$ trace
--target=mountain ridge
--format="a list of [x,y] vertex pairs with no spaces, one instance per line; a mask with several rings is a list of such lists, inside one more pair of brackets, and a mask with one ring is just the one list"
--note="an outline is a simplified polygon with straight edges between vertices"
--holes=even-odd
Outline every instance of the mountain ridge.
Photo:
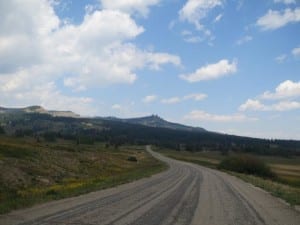
[[167,121],[157,115],[152,115],[148,116],[133,118],[125,118],[125,119],[114,117],[101,117],[101,119],[106,119],[104,120],[123,122],[133,124],[137,124],[146,126],[151,127],[155,127],[171,129],[175,130],[194,131],[202,132],[206,132],[208,131],[203,128],[199,127],[194,127],[181,124]]
[[81,116],[71,111],[65,111],[47,110],[43,107],[36,105],[32,105],[34,106],[22,107],[18,108],[6,107],[1,107],[0,105],[0,113],[34,113],[47,114],[56,117],[68,117],[77,118]]
[[204,132],[201,128],[195,128],[166,121],[159,117],[154,115],[145,117],[128,119],[121,119],[113,117],[106,117],[106,119],[98,117],[81,117],[75,118],[54,116],[45,113],[43,108],[34,106],[18,109],[0,107],[0,133],[10,136],[19,137],[33,137],[37,142],[41,139],[54,142],[57,139],[61,139],[73,141],[79,144],[92,144],[96,142],[104,142],[109,146],[119,146],[124,144],[143,145],[156,145],[165,148],[180,150],[195,151],[219,151],[225,154],[230,151],[271,155],[280,155],[285,156],[296,155],[300,155],[300,140],[283,140],[255,138],[239,136],[208,131]]
[[[143,126],[152,127],[163,128],[175,130],[191,131],[204,132],[208,132],[204,128],[198,127],[194,127],[172,122],[165,120],[157,115],[146,116],[133,118],[125,118],[111,117],[113,116],[107,117],[93,117],[109,121],[114,121],[132,124],[143,125]],[[0,113],[34,113],[47,114],[56,117],[61,117],[84,118],[80,116],[71,111],[62,111],[48,110],[42,107],[37,105],[32,106],[16,108],[12,108],[0,107]]]

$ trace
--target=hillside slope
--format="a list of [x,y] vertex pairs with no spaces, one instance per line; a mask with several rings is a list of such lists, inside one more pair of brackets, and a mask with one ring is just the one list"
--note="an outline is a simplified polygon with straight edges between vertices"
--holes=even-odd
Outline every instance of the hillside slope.
[[0,114],[13,114],[32,113],[36,113],[47,114],[53,116],[66,117],[70,117],[77,118],[81,116],[71,111],[63,111],[47,110],[40,106],[28,106],[30,107],[18,108],[10,108],[0,107]]
[[170,129],[188,131],[196,131],[205,132],[207,131],[203,128],[197,127],[193,127],[167,121],[156,115],[153,115],[149,116],[137,118],[122,119],[114,117],[105,117],[101,119],[103,119],[111,121],[116,121],[128,123],[133,124],[137,124],[146,126],[151,127],[165,128]]
[[[81,143],[92,144],[99,142],[104,142],[110,145],[119,146],[124,144],[143,145],[151,144],[164,147],[178,150],[197,151],[220,151],[226,154],[230,151],[252,153],[267,155],[281,155],[285,156],[296,155],[300,155],[300,141],[286,140],[273,140],[253,138],[218,133],[206,131],[204,132],[200,129],[180,129],[170,128],[171,124],[176,127],[181,125],[169,123],[159,118],[154,117],[154,120],[144,119],[129,119],[129,122],[118,119],[59,117],[43,113],[0,113],[0,132],[5,133],[9,136],[20,137],[29,136],[36,139],[37,141],[43,139],[54,142],[61,139],[66,140],[71,140],[79,144]],[[163,123],[164,128],[158,126],[157,122]],[[148,125],[140,125],[146,121]]]

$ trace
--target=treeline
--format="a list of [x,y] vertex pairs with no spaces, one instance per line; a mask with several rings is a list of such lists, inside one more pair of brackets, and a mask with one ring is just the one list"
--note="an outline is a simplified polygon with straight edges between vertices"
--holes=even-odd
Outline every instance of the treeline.
[[6,134],[18,137],[29,136],[36,138],[37,142],[43,139],[47,141],[55,141],[58,139],[72,140],[77,144],[92,144],[96,142],[105,142],[109,145],[117,147],[124,144],[129,144],[140,145],[151,144],[178,150],[197,151],[222,151],[225,155],[228,151],[245,152],[249,152],[266,155],[280,155],[285,156],[300,155],[300,141],[286,140],[274,140],[253,138],[222,134],[212,132],[190,131],[174,130],[165,128],[149,127],[117,121],[112,121],[95,118],[76,118],[54,117],[44,114],[26,114],[16,115],[12,114],[10,115],[1,115],[0,120],[2,129]]

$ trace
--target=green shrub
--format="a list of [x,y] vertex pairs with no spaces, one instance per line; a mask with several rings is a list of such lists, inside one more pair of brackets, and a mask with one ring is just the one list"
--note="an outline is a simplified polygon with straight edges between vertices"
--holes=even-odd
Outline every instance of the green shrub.
[[228,157],[221,161],[219,165],[218,166],[219,169],[223,169],[241,173],[250,174],[268,178],[275,178],[275,175],[271,170],[263,161],[256,157],[248,155],[237,155],[229,157]]
[[137,158],[134,156],[130,156],[126,159],[129,161],[133,162],[137,162]]
[[0,134],[5,134],[5,132],[4,128],[0,126]]
[[94,138],[87,135],[82,135],[78,137],[76,141],[76,144],[82,144],[93,145],[95,141]]
[[57,134],[54,132],[52,132],[48,131],[50,132],[45,132],[43,135],[45,141],[50,142],[55,142],[56,140]]

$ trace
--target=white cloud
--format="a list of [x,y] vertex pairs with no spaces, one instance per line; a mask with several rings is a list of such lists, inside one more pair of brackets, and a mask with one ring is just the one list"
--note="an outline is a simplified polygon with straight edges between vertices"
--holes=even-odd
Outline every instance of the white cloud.
[[184,100],[187,100],[192,99],[196,101],[201,101],[205,99],[206,97],[207,99],[207,95],[205,94],[200,93],[198,94],[190,94],[183,97]]
[[121,110],[122,108],[123,107],[119,104],[114,104],[113,106],[112,104],[112,109],[117,110]]
[[78,76],[73,76],[70,78],[65,78],[65,85],[74,88],[82,86],[87,87],[85,86],[95,87],[95,85],[102,85],[114,83],[132,83],[136,80],[137,76],[134,71],[141,69],[146,67],[150,69],[157,70],[161,69],[161,65],[169,63],[177,66],[181,65],[180,57],[165,53],[146,52],[139,49],[135,46],[131,44],[123,44],[121,45],[117,45],[112,48],[106,49],[103,53],[103,57],[101,54],[101,59],[91,58],[87,63],[87,67],[82,66],[82,73]]
[[244,0],[237,0],[236,10],[239,11],[244,5]]
[[185,42],[190,43],[198,43],[203,41],[204,39],[199,36],[188,36],[190,37],[185,37],[184,40]]
[[175,104],[181,102],[181,98],[177,97],[173,97],[171,98],[163,99],[162,98],[161,103],[166,104]]
[[295,56],[300,56],[300,47],[297,47],[292,50],[292,54]]
[[300,21],[300,8],[290,9],[288,8],[283,11],[269,10],[267,14],[261,17],[257,20],[256,24],[264,30],[274,30],[284,26],[290,23],[295,23]]
[[214,64],[210,64],[202,67],[198,69],[193,73],[189,74],[183,74],[179,76],[180,78],[185,80],[189,82],[196,82],[200,81],[207,80],[217,79],[224,76],[235,73],[237,70],[237,63],[235,60],[230,63],[227,59],[223,59],[218,62]]
[[150,103],[155,101],[155,99],[156,101],[158,97],[155,95],[147,95],[149,96],[145,96],[142,100],[142,102],[146,103]]
[[184,21],[185,20],[195,25],[197,29],[201,30],[203,29],[203,25],[201,24],[201,20],[206,17],[209,11],[218,6],[221,6],[223,1],[221,0],[208,0],[210,1],[204,0],[188,0],[181,10],[179,12],[180,19]]
[[262,100],[281,100],[273,104],[265,104],[260,101],[261,100],[255,99],[249,99],[239,107],[240,112],[241,111],[288,111],[298,109],[300,108],[300,102],[298,101],[293,101],[289,99],[294,98],[300,97],[300,82],[295,82],[288,80],[286,80],[278,85],[275,90],[275,92],[266,91],[261,95],[258,97]]
[[194,94],[189,94],[182,97],[176,97],[166,98],[161,100],[161,103],[166,104],[175,104],[185,101],[189,100],[200,101],[205,100],[203,99],[207,98],[207,95],[202,93],[192,93]]
[[296,0],[274,0],[275,3],[291,4],[295,4],[296,2]]
[[[277,63],[282,63],[287,60],[288,56],[287,54],[284,54],[277,56],[275,59]],[[291,50],[291,54],[295,57],[296,57],[300,56],[300,47],[296,47]]]
[[214,21],[215,23],[220,21],[222,19],[223,15],[224,14],[219,14],[219,15],[215,17]]
[[247,99],[246,103],[242,104],[239,108],[240,111],[288,111],[298,109],[300,109],[300,102],[294,101],[281,101],[277,103],[271,105],[267,105],[263,104],[258,100]]
[[47,83],[41,84],[39,86],[35,86],[30,89],[23,90],[20,92],[1,92],[0,99],[1,104],[4,105],[18,107],[23,107],[31,105],[41,105],[41,106],[51,110],[69,110],[77,113],[81,115],[90,116],[96,115],[97,111],[94,106],[92,98],[86,97],[73,97],[65,95],[58,90],[56,86],[52,81]]
[[253,40],[253,37],[248,35],[245,36],[236,41],[237,46],[238,45],[241,45],[248,42]]
[[102,7],[105,9],[119,10],[130,14],[135,13],[137,13],[145,17],[148,15],[149,11],[149,7],[156,5],[161,1],[159,0],[131,0],[127,1],[121,0],[100,0],[101,4],[102,2]]
[[159,70],[160,69],[162,64],[172,64],[179,67],[181,66],[181,61],[180,57],[166,53],[154,53],[150,52],[146,53],[145,52],[139,56],[143,59],[144,59],[145,64],[150,68],[157,70]]
[[177,22],[176,20],[173,20],[169,23],[168,28],[170,30],[172,30],[175,26]]
[[[211,42],[214,38],[214,37],[211,31],[205,27],[205,26],[202,22],[202,20],[206,18],[208,16],[209,12],[218,7],[223,5],[223,0],[188,0],[179,12],[179,17],[181,21],[186,21],[194,25],[197,30],[202,32],[203,36],[204,37],[199,37],[195,36],[187,37],[185,41],[187,42],[194,43],[202,41],[206,39],[207,39]],[[222,18],[222,14],[218,14],[220,15],[216,16],[213,22],[217,22]]]
[[277,63],[282,63],[287,59],[287,55],[286,54],[282,54],[282,55],[277,56],[275,59]]
[[188,30],[183,30],[181,33],[182,36],[190,36],[194,34],[190,31]]
[[131,102],[124,102],[111,105],[111,108],[112,110],[108,116],[115,116],[123,118],[127,118],[140,117],[144,116],[148,114],[148,115],[151,113],[147,112],[139,112],[135,110],[135,102],[133,101],[129,101]]
[[266,106],[262,104],[259,100],[248,99],[246,102],[239,107],[239,110],[242,111],[252,110],[257,111],[262,111],[266,110]]
[[202,38],[199,36],[192,34],[194,33],[188,30],[184,30],[181,32],[181,36],[182,35],[185,42],[192,43],[196,43],[204,41],[204,38]]
[[270,109],[270,110],[277,111],[288,111],[293,110],[300,109],[300,102],[294,101],[282,101],[278,103],[271,106]]
[[275,92],[265,91],[261,96],[262,99],[281,99],[288,98],[299,97],[300,95],[300,81],[298,82],[294,82],[290,80],[286,80],[278,85],[275,90]]
[[[33,40],[30,44],[24,43],[24,48],[19,48],[18,44],[11,44],[8,48],[0,48],[0,61],[5,64],[6,62],[6,52],[9,51],[12,56],[8,61],[11,62],[19,62],[13,59],[14,55],[19,58],[20,49],[23,49],[24,60],[20,59],[21,63],[12,65],[9,71],[12,75],[21,67],[25,74],[34,69],[37,75],[43,74],[44,70],[51,70],[56,72],[48,75],[50,80],[57,76],[64,74],[70,74],[65,80],[65,85],[72,86],[75,90],[79,86],[99,85],[104,83],[131,83],[137,78],[133,70],[144,66],[145,62],[136,62],[127,57],[132,49],[123,43],[132,39],[143,32],[143,28],[139,26],[126,14],[114,11],[96,11],[92,14],[86,15],[82,23],[76,26],[69,24],[53,30],[49,28],[47,32],[40,32],[34,33],[21,30],[16,31],[17,43],[19,37],[24,37],[29,40]],[[32,12],[28,10],[22,13],[30,13],[28,21],[24,20],[17,22],[32,27],[33,30],[44,30],[44,26],[49,27],[48,22],[44,20],[43,24],[36,24],[42,28],[36,27],[29,21],[34,20],[40,20],[42,16],[32,17]],[[31,5],[38,4],[45,4],[40,7],[42,11],[46,7],[45,13],[52,10],[51,6],[45,1],[30,1],[30,3],[24,3],[28,9]],[[15,41],[9,34],[11,28],[7,27],[7,32],[0,35],[1,40]],[[29,57],[32,54],[40,60],[33,60],[24,66],[23,62],[29,60],[25,58],[28,52]],[[11,14],[15,9],[10,7],[10,11],[4,12],[3,17],[9,19]],[[23,7],[23,0],[22,2],[14,6],[21,8]],[[54,14],[49,14],[49,21],[53,17],[57,18]],[[118,51],[124,51],[123,55]],[[35,76],[32,73],[31,79]],[[7,64],[4,68],[11,65]],[[6,71],[0,71],[1,74]]]
[[254,121],[258,119],[254,118],[251,118],[246,116],[242,114],[224,115],[211,114],[201,110],[196,110],[192,111],[186,115],[184,117],[185,120],[199,121],[203,121],[222,122],[235,122]]
[[[279,127],[276,129],[266,130],[262,130],[260,127],[256,129],[249,129],[247,126],[247,129],[233,128],[231,128],[220,131],[221,132],[229,134],[232,134],[240,136],[253,137],[261,138],[266,139],[264,138],[273,139],[285,139],[292,140],[290,139],[299,140],[300,138],[299,132],[296,131],[292,129],[288,129],[280,127]],[[265,126],[268,127],[270,126]]]
[[28,0],[21,1],[17,0],[4,1],[0,1],[0,76],[0,95],[9,97],[18,94],[25,93],[44,84],[63,80],[65,86],[78,91],[109,84],[122,83],[129,84],[134,82],[137,78],[136,71],[147,68],[152,69],[160,69],[161,65],[169,63],[177,66],[181,64],[179,57],[168,53],[147,51],[140,49],[130,42],[143,32],[144,28],[140,26],[126,13],[114,10],[93,10],[86,13],[82,22],[78,24],[65,23],[54,13],[52,1]]
[[[14,0],[10,1],[0,1],[0,13],[1,17],[0,24],[0,72],[10,72],[16,70],[16,68],[31,66],[42,61],[44,59],[43,54],[43,42],[39,41],[42,39],[45,40],[47,36],[59,27],[60,21],[53,9],[48,2],[42,1],[19,1]],[[36,17],[38,19],[33,19],[33,14]],[[20,20],[20,15],[22,16]]]
[[[89,4],[85,6],[85,13],[87,14],[91,14],[95,11],[99,9],[99,5],[91,4]],[[61,3],[61,2],[59,2],[58,4],[60,7]]]
[[[288,56],[287,54],[283,54],[278,56],[275,58],[276,63],[277,62],[278,63],[282,63],[287,60]],[[300,56],[300,47],[295,47],[295,48],[291,50],[291,54],[295,57],[296,57]]]

